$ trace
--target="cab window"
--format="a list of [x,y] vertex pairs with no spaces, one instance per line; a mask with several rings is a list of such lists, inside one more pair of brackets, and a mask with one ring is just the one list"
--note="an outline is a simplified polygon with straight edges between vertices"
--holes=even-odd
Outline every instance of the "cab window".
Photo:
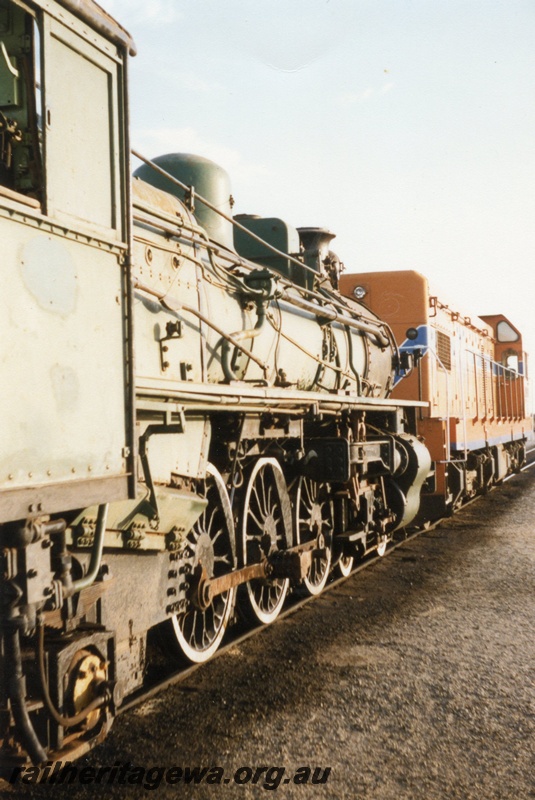
[[0,188],[23,195],[41,202],[43,198],[42,140],[40,94],[40,36],[35,16],[25,7],[10,0],[0,0]]
[[116,46],[103,35],[93,31],[73,13],[62,6],[61,15],[33,10],[22,0],[0,0],[0,197],[36,206],[47,216],[74,230],[99,238],[123,241],[126,234],[124,132],[124,76],[121,57]]

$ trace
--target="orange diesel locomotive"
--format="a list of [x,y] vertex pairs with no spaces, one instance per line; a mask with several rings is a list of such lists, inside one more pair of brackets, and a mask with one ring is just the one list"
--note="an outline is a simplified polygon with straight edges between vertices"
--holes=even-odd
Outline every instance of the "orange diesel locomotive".
[[418,523],[453,511],[465,501],[520,468],[525,461],[526,437],[531,427],[526,407],[527,385],[527,357],[523,350],[522,336],[512,323],[502,315],[467,317],[431,293],[426,278],[414,271],[390,271],[343,275],[340,280],[341,293],[364,303],[391,326],[407,370],[406,376],[399,378],[393,392],[393,398],[425,401],[429,406],[418,410],[418,434],[424,438],[433,460],[433,469],[425,485]]

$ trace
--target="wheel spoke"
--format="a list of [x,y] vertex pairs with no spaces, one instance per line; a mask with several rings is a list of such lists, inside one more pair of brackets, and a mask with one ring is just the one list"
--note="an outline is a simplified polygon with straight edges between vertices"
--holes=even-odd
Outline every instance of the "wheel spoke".
[[213,521],[217,514],[219,510],[217,507],[212,507],[210,517],[207,525],[206,523],[206,518],[207,516],[206,511],[203,515],[203,532],[208,533],[212,529]]
[[263,500],[263,505],[262,507],[266,514],[269,512],[268,498],[271,488],[272,487],[268,486],[268,493],[266,496],[266,483],[264,479],[261,479],[260,482]]
[[307,509],[311,509],[313,505],[317,493],[313,489],[313,482],[309,480],[304,480],[304,492],[303,503],[306,505]]
[[[262,519],[259,517],[250,509],[249,508],[248,518],[252,519],[256,525],[260,532],[263,528],[264,523]],[[256,538],[254,537],[256,536],[252,535],[248,538]]]
[[[256,507],[258,513],[263,517],[266,513],[266,501],[263,483],[258,486],[254,486],[253,488],[254,504]],[[253,501],[253,498],[250,499]]]
[[225,536],[225,532],[223,528],[219,528],[215,533],[212,533],[211,537],[212,541],[215,545],[219,538],[223,536]]

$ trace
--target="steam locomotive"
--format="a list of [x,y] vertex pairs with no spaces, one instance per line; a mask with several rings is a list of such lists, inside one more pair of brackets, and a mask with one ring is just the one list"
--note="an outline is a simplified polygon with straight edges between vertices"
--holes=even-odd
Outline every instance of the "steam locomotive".
[[[421,339],[422,320],[409,318],[417,336],[400,343],[384,316],[361,302],[356,284],[340,283],[341,263],[329,246],[334,234],[319,228],[294,228],[279,219],[233,214],[227,173],[207,159],[178,153],[146,160],[130,179],[127,60],[136,51],[130,35],[92,0],[0,0],[0,225],[3,245],[1,442],[0,461],[0,756],[3,768],[80,756],[104,739],[120,706],[144,688],[155,638],[171,664],[205,661],[213,655],[236,617],[265,625],[277,619],[289,592],[320,594],[333,571],[348,576],[355,560],[373,552],[382,555],[396,533],[438,517],[523,463],[522,406],[516,406],[504,440],[479,443],[453,437],[449,393],[445,410],[436,411],[431,398],[432,347]],[[493,421],[499,424],[513,380],[504,376]],[[490,384],[499,379],[498,366],[489,356]]]

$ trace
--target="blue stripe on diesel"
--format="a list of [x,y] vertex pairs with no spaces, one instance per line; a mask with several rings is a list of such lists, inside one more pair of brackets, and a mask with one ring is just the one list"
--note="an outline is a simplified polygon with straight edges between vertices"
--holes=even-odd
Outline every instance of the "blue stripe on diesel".
[[[400,352],[407,352],[412,353],[416,350],[420,350],[420,357],[424,356],[429,346],[429,333],[428,326],[423,324],[414,329],[417,333],[416,338],[406,338],[399,348]],[[401,369],[395,375],[394,386],[408,374],[408,371]]]

